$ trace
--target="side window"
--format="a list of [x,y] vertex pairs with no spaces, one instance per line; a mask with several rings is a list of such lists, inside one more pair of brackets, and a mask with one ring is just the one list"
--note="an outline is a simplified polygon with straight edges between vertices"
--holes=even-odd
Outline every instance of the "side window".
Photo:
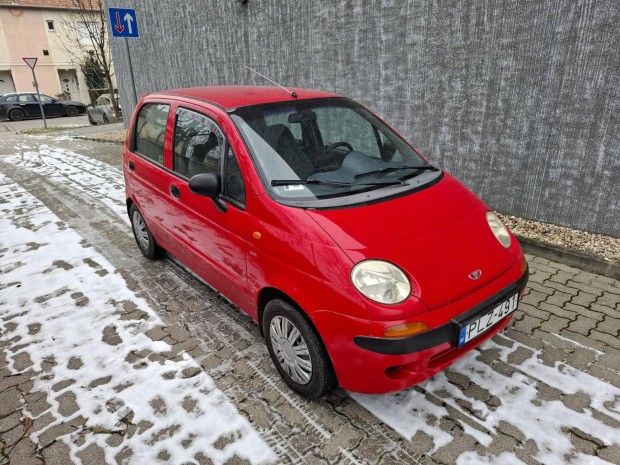
[[5,101],[8,102],[17,102],[18,100],[18,96],[14,95],[12,96],[7,97]]
[[231,149],[228,146],[226,151],[225,178],[225,186],[224,195],[229,198],[241,204],[245,205],[245,187],[242,174],[237,160]]
[[28,94],[22,94],[24,95],[19,95],[18,100],[20,102],[34,102],[35,100],[32,95]]
[[[46,95],[41,94],[40,97],[40,101],[43,103],[51,103],[52,99],[52,98]],[[34,99],[37,100],[36,96]]]
[[169,104],[147,103],[140,110],[137,120],[135,131],[135,151],[140,154],[160,164],[164,164],[164,144],[166,127],[169,108]]
[[214,121],[199,113],[182,108],[178,108],[175,127],[173,169],[177,173],[185,177],[190,178],[197,174],[204,173],[218,173],[221,159],[221,153],[225,144],[224,135]]

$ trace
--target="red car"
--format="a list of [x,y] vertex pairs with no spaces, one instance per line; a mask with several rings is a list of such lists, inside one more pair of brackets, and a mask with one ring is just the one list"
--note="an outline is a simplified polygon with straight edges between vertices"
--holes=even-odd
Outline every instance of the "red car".
[[146,258],[159,259],[166,251],[179,259],[208,283],[257,321],[277,370],[292,389],[309,398],[317,398],[336,386],[363,393],[383,393],[405,389],[436,374],[508,325],[528,280],[528,265],[516,239],[489,208],[448,173],[428,163],[422,155],[372,112],[352,100],[329,93],[300,89],[285,90],[274,87],[205,87],[166,91],[143,96],[133,116],[123,154],[127,207],[137,244]]

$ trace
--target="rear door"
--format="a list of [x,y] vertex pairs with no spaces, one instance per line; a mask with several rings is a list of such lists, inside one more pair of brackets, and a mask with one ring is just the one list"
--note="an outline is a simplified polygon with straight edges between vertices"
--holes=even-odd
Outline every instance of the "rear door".
[[41,116],[41,113],[38,102],[35,100],[32,94],[20,94],[17,99],[17,103],[20,109],[24,111],[25,115],[29,117]]
[[170,103],[162,101],[147,101],[140,109],[134,121],[132,131],[132,140],[123,160],[127,195],[135,202],[142,214],[148,226],[158,243],[167,250],[174,245],[165,225],[169,200],[168,188],[169,184],[169,176],[164,167],[166,155],[170,150],[170,136],[167,137],[167,132],[171,133],[172,129],[169,124]]
[[[204,279],[241,308],[252,308],[247,287],[246,268],[246,241],[249,219],[246,209],[246,189],[244,179],[236,157],[228,143],[229,139],[217,122],[217,115],[205,108],[188,104],[176,107],[174,136],[172,151],[172,175],[168,189],[170,204],[168,227],[182,246],[177,252],[180,259]],[[203,173],[220,174],[222,182],[222,200],[225,212],[210,199],[193,193],[189,188],[189,180],[194,176]]]

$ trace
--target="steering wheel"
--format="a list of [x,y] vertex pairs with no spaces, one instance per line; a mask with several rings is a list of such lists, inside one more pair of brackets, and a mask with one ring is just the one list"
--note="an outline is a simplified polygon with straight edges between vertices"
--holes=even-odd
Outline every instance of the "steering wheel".
[[315,166],[323,164],[323,163],[328,157],[329,152],[330,152],[336,148],[341,147],[346,147],[349,151],[349,152],[353,151],[352,145],[348,143],[343,141],[339,141],[332,144],[325,148],[321,154],[317,157],[316,161]]

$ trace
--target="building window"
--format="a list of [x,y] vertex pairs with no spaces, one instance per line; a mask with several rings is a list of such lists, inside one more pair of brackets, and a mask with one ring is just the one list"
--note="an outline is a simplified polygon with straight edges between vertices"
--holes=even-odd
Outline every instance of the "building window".
[[48,20],[46,21],[47,25],[48,31],[55,31],[54,21],[52,20]]
[[84,45],[94,45],[94,39],[99,37],[99,24],[92,22],[81,22],[77,24],[78,30],[80,43]]
[[49,50],[44,50],[42,51],[44,56],[49,56]]

